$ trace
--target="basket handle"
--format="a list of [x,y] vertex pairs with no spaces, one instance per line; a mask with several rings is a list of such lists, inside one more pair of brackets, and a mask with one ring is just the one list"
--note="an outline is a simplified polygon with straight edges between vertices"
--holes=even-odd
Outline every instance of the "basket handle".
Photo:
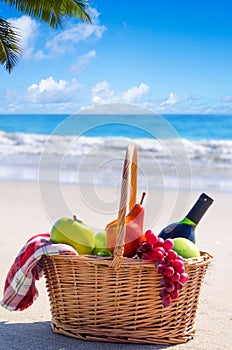
[[116,241],[116,245],[114,249],[113,256],[113,260],[110,266],[116,269],[120,268],[121,262],[123,259],[124,243],[126,228],[125,222],[128,203],[128,196],[129,198],[129,211],[133,208],[136,203],[137,187],[137,147],[135,143],[132,142],[128,145],[125,157],[123,168],[121,189],[121,193],[119,209],[118,214],[118,224]]

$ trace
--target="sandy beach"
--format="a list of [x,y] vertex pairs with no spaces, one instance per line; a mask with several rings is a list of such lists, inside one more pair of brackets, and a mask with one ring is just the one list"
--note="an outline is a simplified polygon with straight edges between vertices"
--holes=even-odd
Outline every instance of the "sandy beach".
[[[232,305],[231,300],[232,272],[232,247],[231,232],[232,220],[231,216],[232,198],[232,192],[211,192],[207,193],[214,198],[215,202],[202,220],[197,230],[197,244],[200,249],[208,252],[215,257],[215,261],[208,271],[200,304],[199,314],[197,320],[197,332],[195,338],[184,344],[172,346],[99,343],[81,341],[53,333],[50,326],[50,318],[49,303],[43,277],[37,284],[39,296],[32,306],[21,312],[10,312],[0,307],[0,350],[41,349],[61,350],[84,349],[100,349],[104,350],[113,349],[182,349],[200,350],[217,349],[232,349],[231,327],[232,323]],[[2,225],[0,239],[0,292],[2,297],[3,288],[6,275],[10,266],[20,249],[31,236],[35,234],[49,231],[55,218],[68,215],[74,211],[87,223],[93,225],[98,229],[103,228],[106,223],[116,215],[118,197],[117,190],[112,188],[97,188],[94,194],[92,189],[87,186],[80,189],[73,185],[63,185],[57,195],[57,185],[46,183],[39,186],[37,182],[7,182],[1,181],[0,186],[1,199],[0,203],[1,221]],[[179,213],[171,213],[177,197],[176,191],[166,191],[162,193],[158,191],[152,194],[148,193],[148,198],[145,204],[146,216],[152,216],[154,211],[149,202],[150,195],[157,199],[155,206],[159,206],[159,199],[162,198],[162,208],[156,209],[159,214],[158,218],[151,222],[147,221],[147,225],[152,225],[157,232]],[[177,194],[183,196],[185,203],[185,209],[190,208],[199,195],[199,192]],[[98,204],[100,209],[100,216],[96,214]],[[108,211],[104,208],[108,200]],[[96,198],[100,198],[99,203],[95,202]],[[57,200],[62,197],[62,203]]]

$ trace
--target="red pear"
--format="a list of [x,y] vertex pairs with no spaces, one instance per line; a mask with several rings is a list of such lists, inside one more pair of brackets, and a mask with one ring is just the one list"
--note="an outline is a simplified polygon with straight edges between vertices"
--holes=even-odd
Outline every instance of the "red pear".
[[[135,255],[138,248],[143,241],[145,241],[145,238],[143,230],[144,216],[144,209],[142,205],[143,200],[145,195],[144,192],[140,203],[136,204],[128,214],[125,219],[126,229],[124,243],[124,256],[128,257],[132,257]],[[105,229],[106,233],[106,248],[113,253],[116,242],[116,237],[118,225],[118,220],[116,219],[106,225]]]

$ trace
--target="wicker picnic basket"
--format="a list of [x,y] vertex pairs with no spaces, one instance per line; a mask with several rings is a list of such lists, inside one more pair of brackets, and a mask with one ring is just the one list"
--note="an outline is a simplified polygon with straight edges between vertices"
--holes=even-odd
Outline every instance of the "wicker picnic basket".
[[186,342],[195,334],[195,326],[200,296],[207,268],[213,259],[208,253],[202,252],[200,258],[186,259],[185,264],[185,270],[189,275],[189,279],[182,289],[178,298],[172,302],[170,307],[164,308],[159,295],[161,275],[156,273],[156,269],[153,262],[149,260],[142,260],[123,257],[123,246],[125,230],[125,221],[127,202],[130,210],[136,202],[137,182],[137,147],[131,142],[127,150],[123,170],[120,205],[118,214],[119,226],[117,234],[117,245],[114,251],[113,257],[99,257],[91,255],[73,256],[68,255],[50,256],[44,256],[42,259],[51,309],[52,319],[52,325],[54,332],[84,340],[129,343],[156,344],[174,344]]

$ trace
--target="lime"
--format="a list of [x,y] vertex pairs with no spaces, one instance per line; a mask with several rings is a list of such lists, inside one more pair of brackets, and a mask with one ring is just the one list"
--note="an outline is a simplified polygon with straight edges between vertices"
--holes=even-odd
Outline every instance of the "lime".
[[196,245],[191,241],[185,238],[181,237],[173,238],[174,244],[173,250],[179,255],[186,259],[190,258],[199,257],[200,257],[200,252]]

